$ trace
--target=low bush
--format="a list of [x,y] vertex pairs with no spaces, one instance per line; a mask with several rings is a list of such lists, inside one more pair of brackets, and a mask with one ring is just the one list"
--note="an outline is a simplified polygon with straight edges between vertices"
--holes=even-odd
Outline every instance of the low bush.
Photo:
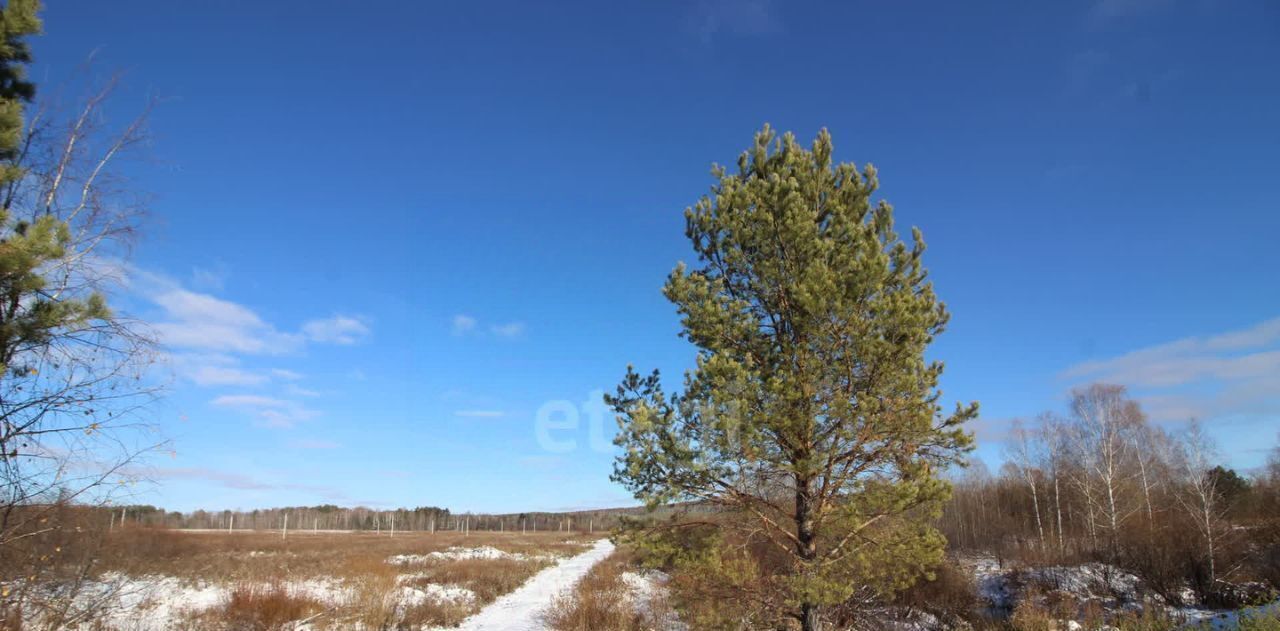
[[323,611],[325,606],[316,600],[290,592],[281,585],[250,585],[238,586],[230,592],[225,603],[210,617],[223,623],[230,629],[264,631],[279,629],[290,623],[306,619]]
[[973,620],[980,605],[977,592],[969,573],[948,560],[934,570],[931,578],[926,577],[897,595],[894,602],[897,606],[928,613],[953,626]]

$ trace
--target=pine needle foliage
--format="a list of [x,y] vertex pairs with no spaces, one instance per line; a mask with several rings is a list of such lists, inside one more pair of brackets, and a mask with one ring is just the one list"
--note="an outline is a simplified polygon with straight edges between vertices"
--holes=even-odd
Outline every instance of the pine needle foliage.
[[[618,415],[620,454],[613,477],[651,507],[689,501],[734,516],[714,524],[726,539],[742,543],[740,550],[685,556],[689,564],[715,563],[701,573],[722,578],[725,593],[741,592],[742,603],[761,603],[807,630],[821,628],[824,607],[881,599],[910,584],[941,558],[945,540],[931,527],[950,489],[936,474],[971,448],[962,424],[977,415],[977,403],[942,410],[938,382],[944,365],[924,358],[927,347],[947,325],[949,314],[936,295],[921,260],[926,246],[917,228],[905,242],[895,230],[891,205],[871,199],[879,184],[875,167],[833,162],[832,138],[824,129],[808,149],[765,126],[738,160],[736,173],[715,165],[711,192],[686,211],[686,233],[699,258],[696,266],[679,265],[669,276],[663,291],[682,317],[683,336],[698,348],[696,367],[685,375],[682,392],[666,395],[658,371],[644,377],[630,367],[615,394],[605,398]],[[725,560],[754,549],[750,581],[727,573]],[[661,545],[650,530],[648,545]]]

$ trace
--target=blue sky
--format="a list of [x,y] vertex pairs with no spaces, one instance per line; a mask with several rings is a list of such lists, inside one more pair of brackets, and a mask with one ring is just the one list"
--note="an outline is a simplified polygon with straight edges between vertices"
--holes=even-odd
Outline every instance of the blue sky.
[[[36,78],[55,84],[97,49],[93,73],[128,72],[108,119],[121,122],[158,95],[147,162],[130,165],[137,186],[153,195],[152,216],[134,255],[136,281],[121,302],[156,326],[169,345],[172,391],[154,413],[176,452],[154,462],[157,485],[140,498],[178,510],[298,504],[439,505],[476,512],[626,505],[629,496],[608,481],[612,454],[592,445],[596,392],[614,386],[628,363],[677,375],[693,358],[659,286],[676,261],[689,258],[681,210],[708,189],[711,162],[732,163],[764,121],[809,139],[824,125],[833,132],[838,160],[874,163],[901,225],[920,225],[930,246],[926,261],[954,319],[931,353],[948,364],[944,399],[981,401],[980,454],[994,462],[1007,420],[1062,408],[1071,386],[1094,379],[1124,381],[1171,429],[1191,415],[1205,419],[1233,466],[1256,467],[1280,432],[1280,306],[1276,167],[1280,162],[1280,7],[1266,0],[1081,0],[1077,2],[785,3],[764,0],[620,3],[56,2],[45,13],[47,34],[36,41]],[[554,424],[578,423],[538,440],[539,411]]]

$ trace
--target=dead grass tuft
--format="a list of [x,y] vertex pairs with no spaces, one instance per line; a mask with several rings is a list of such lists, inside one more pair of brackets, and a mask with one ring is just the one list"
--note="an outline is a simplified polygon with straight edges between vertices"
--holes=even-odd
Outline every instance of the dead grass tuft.
[[428,567],[420,576],[409,581],[408,585],[421,586],[430,583],[465,587],[475,593],[477,604],[481,606],[493,601],[499,596],[514,590],[535,574],[550,565],[549,561],[537,559],[466,559],[446,562]]
[[283,628],[287,624],[306,619],[324,611],[324,605],[314,599],[290,593],[283,585],[247,585],[238,586],[231,591],[225,603],[216,611],[213,618],[233,629],[258,630],[266,631]]
[[594,631],[605,629],[620,631],[646,631],[663,628],[660,619],[667,610],[666,602],[649,602],[643,607],[639,606],[622,576],[626,571],[639,569],[628,551],[618,550],[588,572],[573,590],[556,600],[546,615],[546,624],[557,631]]
[[450,627],[458,625],[469,616],[476,611],[476,607],[466,602],[436,601],[429,601],[407,608],[404,612],[401,621],[402,627],[411,628],[417,628],[427,626],[439,626]]

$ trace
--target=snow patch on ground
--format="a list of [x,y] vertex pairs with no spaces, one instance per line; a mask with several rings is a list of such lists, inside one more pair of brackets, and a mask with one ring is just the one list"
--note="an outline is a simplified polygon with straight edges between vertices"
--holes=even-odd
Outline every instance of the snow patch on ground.
[[[1115,567],[1100,563],[1090,563],[1073,566],[1056,566],[1037,568],[1016,567],[989,556],[968,555],[957,558],[958,564],[972,576],[979,596],[997,617],[1009,614],[1031,587],[1067,593],[1079,600],[1097,603],[1106,611],[1140,610],[1145,606],[1163,607],[1169,612],[1186,620],[1188,629],[1204,621],[1210,623],[1213,629],[1235,629],[1240,616],[1250,614],[1259,615],[1280,613],[1280,601],[1265,606],[1233,611],[1211,610],[1182,604],[1194,601],[1195,595],[1188,589],[1178,596],[1182,603],[1168,603],[1145,587],[1139,577]],[[1073,621],[1064,621],[1065,629],[1083,628]]]
[[555,598],[570,589],[595,565],[613,553],[614,546],[609,540],[599,540],[586,552],[558,563],[536,574],[523,585],[512,592],[500,597],[481,611],[463,621],[457,629],[461,631],[544,631],[546,627],[542,619]]
[[1011,570],[994,557],[970,555],[958,557],[958,564],[972,576],[979,596],[988,606],[997,609],[1011,609],[1016,603],[1018,592],[1011,579]]
[[314,600],[330,607],[348,604],[353,596],[353,590],[344,586],[342,582],[336,579],[328,578],[314,578],[306,580],[286,582],[282,586],[290,596]]
[[[75,619],[72,628],[126,628],[138,631],[161,631],[175,627],[188,616],[221,605],[229,592],[220,585],[204,582],[187,583],[170,576],[153,576],[131,577],[113,572],[104,574],[97,581],[88,581],[75,590],[70,611],[93,612],[94,616]],[[38,628],[42,616],[34,611],[32,621]]]
[[442,551],[433,552],[426,554],[402,554],[389,557],[386,562],[393,565],[407,565],[441,561],[449,561],[479,559],[491,560],[502,559],[525,560],[536,560],[551,559],[555,557],[548,555],[529,555],[508,552],[489,546],[468,548],[455,547]]
[[1091,563],[1077,566],[1059,566],[1031,569],[1023,572],[1024,579],[1037,584],[1066,592],[1085,599],[1109,599],[1114,598],[1124,602],[1133,602],[1140,598],[1140,578],[1114,567],[1099,563]]
[[910,608],[891,607],[874,610],[870,613],[876,628],[888,631],[933,631],[953,628],[942,624],[936,616],[926,612]]
[[[94,611],[95,616],[77,621],[73,629],[127,629],[131,631],[165,631],[183,626],[191,617],[224,605],[238,584],[184,581],[176,577],[152,575],[133,577],[113,572],[104,574],[97,580],[87,582],[79,588],[74,599],[74,610]],[[476,596],[472,591],[459,586],[425,583],[413,586],[402,585],[386,594],[389,602],[400,611],[425,602],[472,602]],[[351,604],[357,593],[356,589],[337,579],[325,577],[285,582],[279,586],[292,596],[314,600],[330,609]],[[400,576],[402,583],[421,575]],[[38,615],[28,621],[39,627],[40,619]],[[262,583],[254,586],[270,588],[272,584]]]
[[451,585],[425,584],[417,587],[409,586],[402,586],[394,592],[397,605],[402,611],[415,606],[430,602],[473,602],[477,596],[472,591],[463,587]]
[[979,595],[989,606],[999,609],[1011,609],[1017,604],[1027,586],[1033,585],[1045,589],[1065,592],[1082,600],[1102,600],[1116,603],[1137,602],[1144,596],[1140,579],[1132,574],[1102,563],[1091,563],[1073,566],[1054,566],[1038,568],[1020,568],[1005,564],[994,558],[983,556],[963,556],[958,559],[958,564],[972,576]]
[[659,624],[659,628],[670,631],[682,631],[688,627],[680,622],[675,611],[664,603],[668,593],[667,584],[671,577],[659,570],[646,570],[644,571],[628,571],[621,574],[619,579],[627,589],[630,598],[637,612],[648,619],[656,620]]
[[1197,609],[1185,609],[1181,610],[1188,621],[1184,628],[1198,629],[1201,624],[1207,623],[1211,629],[1225,631],[1239,628],[1240,619],[1250,616],[1280,616],[1280,599],[1267,605],[1226,612]]

